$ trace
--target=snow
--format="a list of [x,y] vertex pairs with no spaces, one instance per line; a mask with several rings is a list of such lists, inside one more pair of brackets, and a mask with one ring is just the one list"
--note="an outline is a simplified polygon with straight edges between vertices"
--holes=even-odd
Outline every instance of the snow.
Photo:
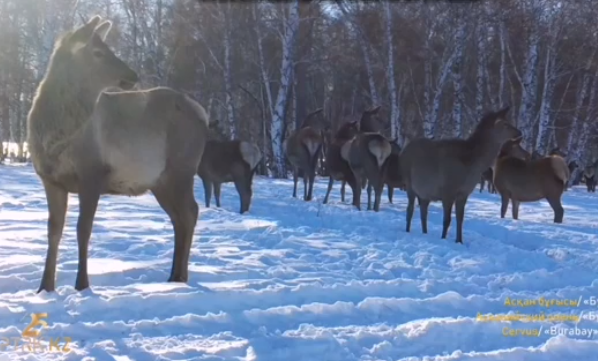
[[[80,293],[74,290],[77,262],[75,231],[78,198],[71,196],[68,219],[60,249],[56,292],[37,294],[46,252],[46,205],[44,191],[30,166],[0,166],[0,360],[243,360],[247,361],[460,360],[524,361],[553,360],[596,360],[598,335],[587,332],[598,332],[595,298],[598,294],[598,197],[577,186],[564,195],[565,223],[552,224],[553,212],[545,201],[521,206],[519,221],[499,218],[499,196],[475,191],[467,204],[463,246],[455,243],[455,220],[446,240],[441,240],[441,204],[430,205],[429,234],[422,235],[417,211],[410,234],[404,233],[406,200],[403,192],[395,192],[395,204],[389,204],[385,193],[381,212],[359,211],[340,203],[338,184],[328,205],[321,205],[327,181],[320,178],[315,187],[316,201],[308,202],[292,198],[292,181],[256,178],[251,212],[237,215],[238,197],[231,183],[223,186],[222,208],[204,208],[201,181],[196,181],[196,193],[201,212],[189,266],[190,284],[166,283],[170,270],[173,247],[171,224],[150,194],[139,197],[102,197],[91,241],[89,267],[91,289]],[[71,337],[70,352],[34,352],[7,346],[5,338],[19,337],[34,313],[48,312],[48,327],[42,330],[43,340]],[[477,315],[504,314],[547,316],[541,321],[483,322]],[[504,336],[505,327],[515,330],[542,330],[539,336]],[[505,306],[507,297],[514,302],[542,299],[542,305],[527,307]],[[578,323],[547,320],[557,314],[583,317]],[[579,307],[564,307],[544,300],[581,300]]]

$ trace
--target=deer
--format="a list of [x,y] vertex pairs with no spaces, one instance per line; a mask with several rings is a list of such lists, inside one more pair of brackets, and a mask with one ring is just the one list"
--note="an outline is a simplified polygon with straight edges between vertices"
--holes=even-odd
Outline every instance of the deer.
[[593,163],[585,167],[584,170],[583,174],[587,189],[588,192],[595,192],[596,182],[596,174],[598,171],[598,160]]
[[535,160],[520,144],[522,137],[518,137],[506,143],[496,161],[494,182],[497,190],[501,197],[501,218],[504,218],[510,201],[512,205],[512,218],[517,221],[520,203],[533,202],[543,199],[547,200],[554,212],[554,223],[562,223],[564,215],[561,198],[566,189],[570,175],[566,161],[560,155],[553,155]]
[[398,139],[396,138],[390,141],[391,148],[391,152],[388,158],[388,164],[386,174],[385,183],[387,186],[387,191],[389,203],[392,204],[393,202],[394,188],[398,188],[404,191],[405,187],[404,182],[400,170],[400,158],[401,148],[398,143]]
[[297,198],[297,185],[299,176],[303,177],[304,189],[303,201],[311,201],[313,197],[313,189],[318,159],[322,150],[323,142],[322,130],[318,127],[309,123],[314,116],[321,113],[324,110],[320,108],[307,115],[300,128],[291,134],[287,140],[285,146],[287,158],[293,169],[293,180],[294,184],[293,191],[293,198]]
[[480,191],[478,192],[482,193],[483,190],[486,182],[488,184],[487,187],[489,193],[494,194],[496,193],[495,186],[494,188],[493,181],[493,172],[494,174],[492,167],[490,167],[482,173],[480,183]]
[[479,122],[471,135],[465,139],[437,139],[417,138],[406,145],[401,154],[400,159],[401,173],[405,182],[408,201],[406,220],[406,232],[410,232],[416,197],[420,207],[422,233],[427,234],[427,218],[429,203],[433,201],[442,201],[443,211],[443,228],[441,238],[446,239],[451,220],[451,213],[454,204],[457,222],[456,243],[463,243],[462,231],[466,205],[468,198],[478,183],[480,174],[491,166],[498,154],[503,144],[508,140],[519,136],[523,134],[506,119],[509,105],[503,109],[485,114]]
[[213,190],[217,207],[220,207],[220,203],[221,187],[222,183],[228,183],[233,182],[240,198],[240,208],[239,213],[242,214],[249,211],[253,193],[252,188],[253,178],[258,165],[262,158],[261,151],[255,144],[241,140],[223,140],[209,139],[206,143],[204,153],[201,162],[197,169],[197,174],[203,183],[205,202],[205,206],[209,208]]
[[344,143],[341,149],[341,156],[349,165],[354,174],[355,184],[353,188],[354,201],[353,205],[359,210],[361,210],[360,202],[362,186],[367,181],[367,187],[368,203],[367,210],[372,210],[371,194],[373,189],[375,193],[374,200],[373,211],[378,212],[380,207],[381,195],[386,179],[386,172],[388,165],[387,160],[391,153],[391,146],[389,141],[381,134],[372,132],[358,134],[352,139]]
[[43,274],[38,291],[54,292],[58,249],[64,226],[69,194],[78,194],[79,210],[77,224],[78,262],[75,290],[80,291],[89,288],[88,265],[88,247],[99,199],[103,195],[139,196],[150,191],[170,219],[174,233],[174,253],[169,282],[187,282],[189,257],[199,210],[194,194],[194,176],[204,152],[209,124],[209,118],[204,108],[189,96],[168,87],[158,87],[141,90],[134,89],[139,80],[137,73],[113,53],[105,41],[112,26],[111,22],[95,15],[85,24],[60,36],[54,46],[47,70],[38,87],[27,117],[28,145],[34,169],[44,188],[48,210],[47,237],[48,245]]
[[[351,148],[345,148],[345,153],[341,152],[343,145],[354,138],[361,132],[372,132],[372,130],[377,129],[379,121],[376,116],[381,107],[377,106],[364,110],[358,120],[353,118],[343,124],[339,129],[331,141],[331,144],[327,147],[326,162],[326,166],[330,174],[327,192],[324,199],[323,204],[327,203],[331,191],[335,180],[339,180],[348,183],[352,189],[353,196],[353,200],[352,204],[360,210],[360,193],[358,197],[356,187],[358,181],[354,172],[347,160],[349,153],[347,150]],[[359,189],[365,189],[367,182],[360,182]],[[344,186],[341,190],[341,198],[344,203]]]

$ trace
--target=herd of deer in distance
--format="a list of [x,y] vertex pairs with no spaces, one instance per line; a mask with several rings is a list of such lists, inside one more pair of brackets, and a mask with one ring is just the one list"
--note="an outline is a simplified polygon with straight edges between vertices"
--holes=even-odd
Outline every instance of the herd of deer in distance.
[[[104,41],[113,23],[95,16],[84,25],[63,35],[57,40],[45,75],[38,88],[28,115],[28,145],[33,165],[45,191],[48,209],[48,247],[43,275],[38,292],[55,290],[56,266],[59,244],[62,237],[69,193],[79,195],[79,215],[77,223],[78,265],[75,287],[79,291],[89,287],[87,266],[89,241],[100,196],[105,194],[135,196],[151,192],[172,223],[175,246],[169,282],[188,282],[189,255],[199,210],[194,193],[194,182],[196,174],[204,181],[205,205],[209,206],[212,190],[220,207],[221,183],[233,182],[240,196],[240,213],[246,212],[251,204],[253,176],[262,157],[258,146],[246,141],[210,139],[210,120],[204,108],[190,97],[169,87],[135,89],[139,80],[137,73],[113,53]],[[490,190],[499,192],[502,201],[501,218],[505,216],[508,205],[512,201],[512,217],[517,220],[519,203],[546,199],[554,210],[554,222],[562,223],[564,213],[561,200],[576,162],[567,163],[557,148],[547,156],[531,155],[520,146],[522,133],[508,121],[508,107],[485,114],[467,139],[413,139],[403,148],[381,134],[380,105],[362,112],[360,119],[347,121],[333,134],[318,120],[323,110],[313,111],[285,142],[286,156],[293,169],[293,197],[296,197],[299,175],[303,178],[305,202],[312,200],[316,165],[322,153],[330,177],[323,203],[327,203],[334,181],[342,181],[342,202],[346,182],[352,188],[354,206],[360,210],[361,191],[367,186],[368,210],[379,211],[383,186],[387,186],[391,204],[394,187],[407,193],[406,231],[409,233],[416,197],[420,210],[422,232],[427,234],[427,214],[430,201],[441,201],[443,206],[443,223],[442,238],[446,238],[454,204],[457,223],[456,242],[463,243],[462,230],[466,201],[478,183],[488,181]],[[598,162],[585,167],[584,175],[588,190],[594,192]]]

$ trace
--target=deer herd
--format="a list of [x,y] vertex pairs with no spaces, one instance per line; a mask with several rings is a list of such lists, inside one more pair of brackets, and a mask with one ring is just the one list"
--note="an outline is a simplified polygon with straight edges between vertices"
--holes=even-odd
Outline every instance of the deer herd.
[[[35,171],[44,187],[48,209],[47,235],[48,245],[44,271],[38,292],[55,290],[56,268],[59,244],[62,237],[69,193],[79,195],[79,212],[77,224],[78,265],[75,287],[79,291],[89,287],[87,263],[89,242],[100,196],[105,194],[136,196],[150,191],[169,218],[174,231],[174,251],[169,282],[187,282],[189,256],[199,211],[194,192],[195,175],[203,180],[206,204],[209,208],[212,192],[219,207],[222,183],[233,182],[240,196],[240,214],[248,211],[251,203],[253,176],[262,157],[259,147],[246,141],[211,139],[209,115],[200,104],[183,93],[168,87],[138,88],[139,76],[104,43],[113,23],[94,15],[86,24],[61,36],[56,42],[46,73],[37,90],[27,120],[29,149]],[[517,220],[520,203],[546,199],[554,211],[554,222],[562,223],[564,211],[560,201],[576,163],[567,164],[557,149],[547,156],[531,155],[521,147],[522,133],[507,120],[508,107],[485,115],[467,139],[413,139],[401,150],[396,139],[389,140],[382,134],[378,106],[364,111],[360,118],[345,122],[333,133],[316,120],[323,110],[313,111],[285,142],[286,157],[293,170],[293,197],[297,196],[298,177],[303,177],[304,201],[312,200],[317,164],[322,154],[330,177],[323,203],[327,203],[335,180],[342,182],[341,195],[343,203],[346,183],[352,188],[352,205],[361,210],[361,191],[367,187],[368,210],[379,211],[383,189],[386,184],[390,203],[396,187],[407,193],[406,231],[410,232],[416,198],[419,204],[422,232],[427,233],[428,205],[433,201],[441,201],[443,208],[443,225],[442,238],[446,238],[454,205],[457,223],[456,242],[463,243],[462,229],[466,202],[478,182],[489,182],[489,190],[499,192],[502,201],[501,218],[505,216],[508,205],[512,201],[512,217]],[[598,161],[584,168],[583,175],[588,191],[595,192]]]

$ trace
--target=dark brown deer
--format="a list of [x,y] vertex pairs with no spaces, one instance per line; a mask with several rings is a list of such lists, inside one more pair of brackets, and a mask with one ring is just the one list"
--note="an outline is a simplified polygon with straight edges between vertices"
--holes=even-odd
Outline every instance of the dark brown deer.
[[520,136],[521,132],[509,123],[506,118],[509,106],[504,109],[486,114],[477,125],[473,133],[466,139],[443,139],[435,140],[423,138],[416,139],[407,144],[401,154],[400,160],[401,172],[405,182],[408,200],[406,220],[406,231],[410,232],[411,221],[413,216],[415,199],[418,199],[423,234],[427,234],[427,217],[429,202],[434,201],[442,201],[443,209],[443,224],[442,239],[446,238],[451,221],[451,212],[454,203],[457,222],[456,243],[463,243],[462,230],[466,204],[469,196],[479,181],[480,174],[491,166],[498,155],[502,146],[507,140]]
[[[353,192],[353,204],[360,210],[360,201],[357,197],[355,188],[356,184],[355,174],[346,160],[341,154],[341,149],[344,143],[354,138],[358,133],[378,128],[380,122],[376,115],[381,107],[377,106],[371,109],[363,111],[359,120],[353,118],[343,124],[339,129],[333,138],[326,154],[326,162],[330,175],[328,187],[326,195],[322,204],[327,204],[335,179],[344,182],[348,182]],[[365,189],[367,183],[362,182],[358,188]],[[344,188],[341,188],[341,196],[343,202],[344,200]]]
[[160,87],[143,90],[132,90],[138,80],[137,73],[115,55],[104,41],[112,23],[95,15],[90,21],[77,29],[65,34],[56,42],[47,71],[37,90],[27,119],[28,135],[27,141],[34,168],[44,187],[48,208],[48,246],[44,271],[38,292],[55,290],[56,263],[67,211],[68,193],[79,195],[79,215],[77,224],[78,264],[75,288],[80,291],[89,287],[88,268],[88,247],[99,199],[104,194],[135,196],[151,191],[161,207],[169,217],[174,230],[174,253],[169,282],[187,282],[189,257],[199,210],[194,194],[194,177],[203,154],[207,138],[209,119],[203,107],[186,95],[170,88]]
[[[326,157],[326,166],[329,173],[329,181],[327,191],[322,204],[327,204],[329,197],[331,191],[335,180],[348,182],[352,189],[354,190],[356,186],[356,182],[355,177],[348,163],[341,155],[341,150],[344,144],[354,138],[359,133],[359,124],[357,120],[353,120],[347,122],[341,126],[332,138],[330,143],[327,148]],[[355,191],[353,191],[354,204],[357,203],[355,197]]]
[[[359,123],[359,131],[362,133],[381,133],[384,127],[383,121],[377,116],[381,106],[376,106],[371,109],[366,111],[362,113]],[[346,181],[343,180],[341,184],[341,190],[340,188],[341,198],[341,202],[345,203],[345,197]],[[366,188],[367,184],[365,181],[361,186],[362,190]],[[370,189],[369,194],[371,194],[371,188]]]
[[300,174],[303,179],[304,187],[304,194],[303,199],[306,201],[311,201],[313,196],[313,187],[315,178],[317,163],[322,149],[323,143],[322,129],[310,123],[314,116],[322,112],[324,109],[319,109],[307,115],[301,127],[294,132],[287,140],[285,145],[287,158],[293,169],[293,180],[294,184],[292,196],[296,198],[298,178]]
[[496,191],[493,182],[493,175],[494,173],[492,167],[491,167],[484,171],[481,176],[480,187],[480,192],[481,194],[483,190],[486,182],[488,185],[488,192],[493,194],[497,192]]
[[393,203],[394,188],[398,188],[404,191],[405,186],[400,170],[400,158],[401,148],[398,143],[396,138],[390,142],[391,148],[391,153],[388,159],[388,164],[386,172],[386,177],[385,184],[387,185],[388,197],[389,203]]
[[564,211],[561,202],[562,193],[566,190],[570,175],[568,167],[562,156],[554,155],[534,160],[520,145],[521,138],[517,138],[505,144],[496,162],[495,169],[495,186],[501,197],[501,218],[504,218],[510,201],[512,205],[512,219],[518,220],[519,203],[533,202],[543,199],[547,200],[554,212],[554,223],[563,223]]
[[598,160],[595,162],[585,167],[583,176],[586,184],[587,190],[589,192],[595,192],[596,182],[597,184],[596,176],[596,172],[598,172]]
[[209,208],[213,190],[215,196],[216,206],[220,208],[220,203],[221,187],[222,183],[228,183],[233,182],[240,198],[240,214],[249,211],[252,198],[252,184],[254,175],[262,156],[261,152],[257,146],[249,142],[238,140],[212,140],[207,141],[201,162],[197,170],[197,174],[203,183],[204,188],[205,204]]
[[[391,153],[391,146],[389,142],[385,137],[378,133],[367,132],[369,133],[360,133],[354,138],[346,142],[341,148],[341,155],[344,160],[348,162],[354,174],[356,185],[353,189],[354,197],[354,203],[358,210],[361,210],[360,204],[362,185],[367,182],[368,205],[367,210],[372,210],[371,194],[373,188],[375,195],[373,210],[377,212],[379,211],[381,196],[386,178],[387,160]],[[359,203],[355,203],[355,198]]]

